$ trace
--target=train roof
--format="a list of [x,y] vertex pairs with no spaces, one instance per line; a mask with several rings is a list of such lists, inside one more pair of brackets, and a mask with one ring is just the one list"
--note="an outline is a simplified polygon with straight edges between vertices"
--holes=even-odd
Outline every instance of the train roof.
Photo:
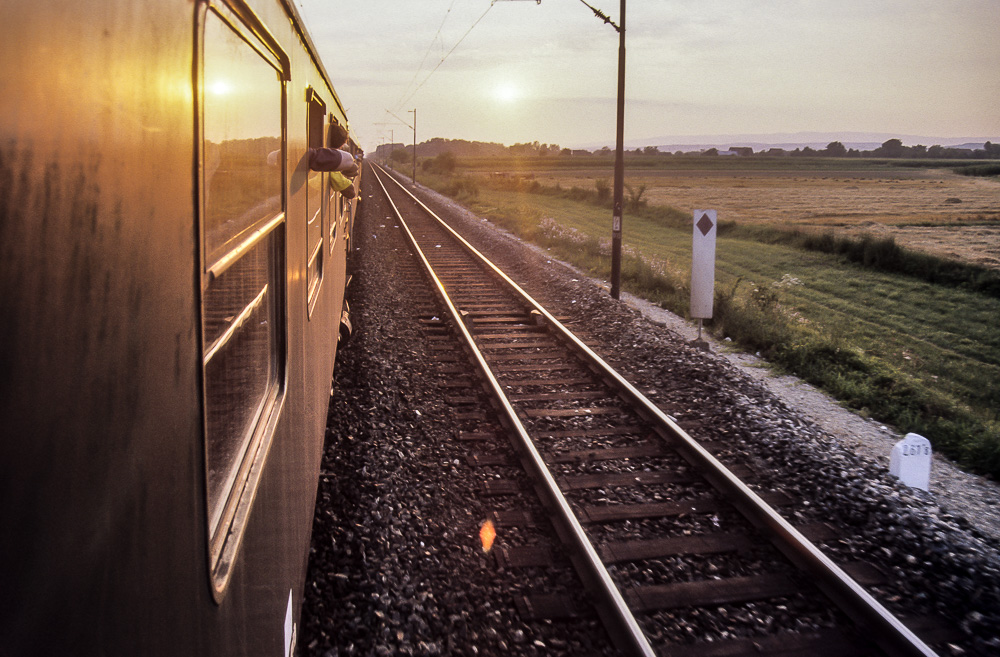
[[331,77],[328,73],[319,54],[319,52],[309,32],[301,15],[298,11],[294,3],[287,0],[281,0],[282,4],[293,19],[292,23],[294,27],[299,34],[311,58],[330,88],[334,99],[343,116],[347,119],[349,125],[349,118],[336,90]]

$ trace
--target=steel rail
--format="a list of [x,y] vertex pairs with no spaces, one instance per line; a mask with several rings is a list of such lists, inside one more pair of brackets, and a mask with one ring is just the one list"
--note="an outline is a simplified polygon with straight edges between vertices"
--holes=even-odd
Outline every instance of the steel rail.
[[817,585],[850,617],[863,628],[871,632],[871,639],[889,654],[910,657],[937,657],[937,653],[918,637],[849,575],[764,501],[710,453],[535,300],[531,296],[408,190],[397,182],[401,189],[407,193],[499,278],[545,319],[554,330],[577,349],[595,367],[610,380],[656,424],[657,431],[690,462],[700,468],[708,480],[721,491],[729,495],[731,500],[748,519],[766,534],[774,545],[799,567],[815,578]]
[[[612,636],[626,642],[626,654],[653,657],[657,654],[652,648],[599,557],[596,551],[559,488],[556,482],[489,366],[457,308],[451,300],[448,293],[421,249],[409,227],[385,188],[380,175],[375,169],[378,181],[426,271],[482,374],[499,403],[518,440],[531,469],[549,502],[557,510],[558,518],[569,537],[570,546],[590,583],[597,586],[595,592],[604,603],[597,606]],[[439,222],[437,215],[420,203]]]

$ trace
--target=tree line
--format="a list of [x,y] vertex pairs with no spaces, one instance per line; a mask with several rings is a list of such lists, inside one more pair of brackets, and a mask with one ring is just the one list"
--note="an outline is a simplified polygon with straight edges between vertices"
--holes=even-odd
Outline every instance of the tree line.
[[929,159],[959,159],[974,158],[989,159],[1000,158],[1000,144],[993,144],[989,141],[985,142],[983,149],[973,149],[949,147],[935,145],[928,147],[924,145],[905,146],[900,139],[889,139],[876,149],[869,151],[862,151],[847,148],[839,141],[831,142],[825,149],[817,150],[807,147],[788,152],[793,156],[859,157]]
[[[987,141],[982,149],[955,148],[938,145],[927,146],[923,145],[905,146],[900,139],[889,139],[879,147],[872,150],[849,149],[841,141],[832,141],[823,149],[815,149],[808,146],[790,150],[775,148],[756,152],[750,147],[732,147],[724,152],[730,155],[745,156],[839,157],[897,158],[902,159],[1000,159],[1000,145]],[[416,145],[418,157],[435,157],[447,152],[460,157],[496,157],[505,155],[519,157],[551,156],[560,157],[594,155],[601,156],[614,155],[614,150],[607,146],[593,151],[565,148],[555,144],[533,142],[517,143],[507,146],[499,143],[435,138]],[[656,146],[647,146],[626,151],[626,155],[659,156],[687,155],[720,156],[720,149],[712,148],[702,151],[684,152],[679,150],[674,152],[662,151]],[[414,146],[397,143],[381,145],[376,151],[376,155],[385,154],[401,161],[412,156]]]
[[[988,140],[982,149],[957,148],[938,145],[928,146],[923,145],[905,146],[899,138],[886,140],[880,147],[870,150],[849,149],[840,141],[830,142],[825,149],[817,149],[807,146],[791,150],[773,148],[755,153],[751,147],[731,147],[727,153],[743,156],[842,157],[917,159],[1000,159],[1000,144],[993,144]],[[633,151],[637,154],[650,155],[661,154],[657,147],[646,147]],[[720,151],[714,147],[700,152],[702,156],[720,156]],[[674,155],[690,154],[677,151]]]

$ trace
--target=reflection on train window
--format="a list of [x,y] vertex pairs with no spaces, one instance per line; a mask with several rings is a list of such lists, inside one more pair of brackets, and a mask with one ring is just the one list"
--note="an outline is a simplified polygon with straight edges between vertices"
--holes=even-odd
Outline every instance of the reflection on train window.
[[204,381],[206,437],[207,499],[213,570],[230,548],[238,509],[252,499],[252,471],[266,450],[284,381],[284,224],[282,210],[282,173],[283,84],[274,65],[212,10],[205,17],[203,71],[203,228],[205,268],[203,282]]
[[[323,262],[323,224],[325,220],[323,186],[328,174],[310,171],[308,175],[307,216],[307,256],[308,260],[307,279],[309,314],[311,314],[321,282]],[[307,120],[308,148],[323,148],[324,121],[326,113],[326,105],[311,87],[307,92],[308,111]]]
[[205,34],[204,93],[205,181],[206,203],[205,224],[206,258],[210,263],[228,252],[263,220],[281,211],[281,141],[282,109],[281,84],[276,69],[212,13],[208,13]]
[[208,449],[208,490],[213,523],[218,524],[227,493],[237,479],[244,455],[262,415],[276,393],[277,363],[275,357],[277,317],[275,299],[275,236],[273,230],[208,287],[204,294],[206,343],[205,370]]

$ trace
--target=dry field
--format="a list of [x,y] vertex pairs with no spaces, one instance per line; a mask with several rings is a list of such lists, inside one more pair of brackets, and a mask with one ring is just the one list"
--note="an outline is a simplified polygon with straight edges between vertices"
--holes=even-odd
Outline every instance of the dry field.
[[[627,172],[626,183],[634,187],[644,184],[648,187],[644,197],[653,205],[671,205],[683,210],[718,209],[720,220],[834,230],[839,233],[891,234],[902,246],[1000,269],[1000,179],[964,177],[947,170],[895,168],[884,170],[765,171],[721,171],[659,170]],[[593,189],[597,178],[611,179],[605,172],[590,171],[559,172],[538,172],[540,182]]]

